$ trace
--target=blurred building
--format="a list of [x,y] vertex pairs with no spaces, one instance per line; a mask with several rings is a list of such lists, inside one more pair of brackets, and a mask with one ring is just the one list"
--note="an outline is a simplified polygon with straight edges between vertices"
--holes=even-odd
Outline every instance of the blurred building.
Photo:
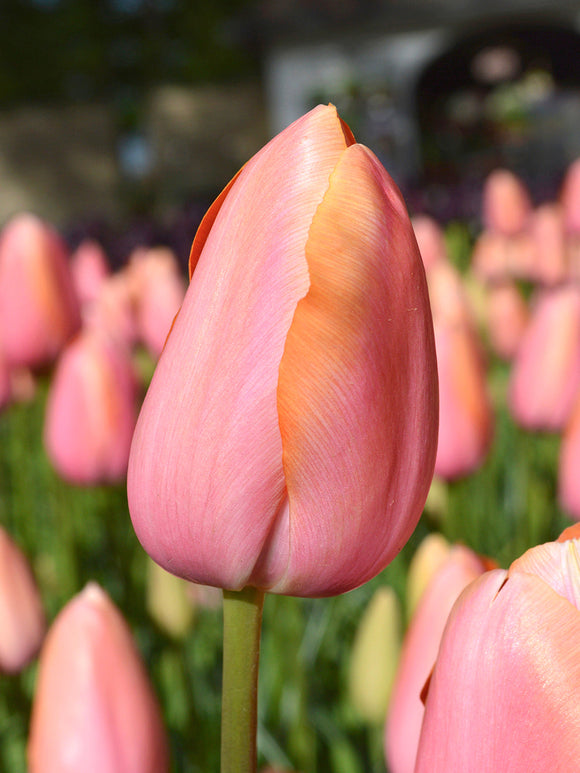
[[274,132],[320,101],[335,103],[360,140],[374,149],[403,189],[412,207],[432,212],[443,219],[460,216],[471,217],[477,210],[482,177],[500,164],[520,173],[538,200],[554,196],[567,163],[580,155],[580,6],[578,0],[427,0],[326,0],[294,2],[273,0],[263,4],[262,35],[268,42],[265,55],[266,88]]

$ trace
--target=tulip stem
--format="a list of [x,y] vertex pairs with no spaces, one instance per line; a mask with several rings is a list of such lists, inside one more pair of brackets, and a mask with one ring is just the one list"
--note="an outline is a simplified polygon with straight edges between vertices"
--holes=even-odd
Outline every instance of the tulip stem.
[[224,633],[221,744],[221,773],[256,773],[257,696],[260,638],[264,592],[249,586],[240,591],[224,591]]

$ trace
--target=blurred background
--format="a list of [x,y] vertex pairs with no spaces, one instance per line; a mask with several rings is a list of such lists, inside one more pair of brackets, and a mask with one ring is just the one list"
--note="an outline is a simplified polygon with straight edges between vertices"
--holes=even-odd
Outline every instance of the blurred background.
[[[259,767],[306,773],[400,773],[394,758],[385,759],[384,722],[403,637],[413,618],[409,587],[412,563],[425,538],[435,535],[506,566],[529,547],[557,537],[580,513],[580,205],[580,166],[571,174],[566,197],[561,188],[580,153],[580,0],[98,0],[0,0],[0,300],[0,522],[23,551],[35,575],[48,625],[89,580],[99,582],[122,612],[147,666],[169,739],[172,772],[207,773],[218,770],[222,626],[220,600],[210,590],[177,585],[157,574],[137,542],[127,511],[125,476],[130,433],[166,334],[186,290],[185,268],[195,230],[210,203],[244,162],[275,134],[319,102],[333,102],[356,136],[379,156],[404,193],[413,222],[427,271],[436,334],[442,402],[437,473],[423,517],[409,543],[379,578],[335,600],[267,597],[264,613],[258,735]],[[63,281],[65,264],[72,269],[75,289],[55,302],[62,310],[75,295],[58,350],[24,359],[24,342],[14,339],[23,275],[8,269],[22,244]],[[0,772],[23,773],[38,666],[33,658],[16,674],[0,673]],[[363,666],[351,666],[364,617],[378,590],[392,594],[371,645],[361,644]],[[59,247],[39,222],[14,217],[31,211],[63,238]],[[0,560],[0,600],[13,581],[4,582]],[[487,184],[500,167],[513,173]]]

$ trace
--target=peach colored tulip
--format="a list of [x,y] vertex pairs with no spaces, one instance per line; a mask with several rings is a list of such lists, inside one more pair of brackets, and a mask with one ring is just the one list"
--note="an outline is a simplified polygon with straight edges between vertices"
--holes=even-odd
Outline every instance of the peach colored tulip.
[[180,272],[176,257],[172,251],[166,248],[140,249],[133,254],[129,264],[129,271],[133,287],[136,316],[137,333],[153,357],[157,358],[162,350],[173,321],[183,301],[186,289],[186,283]]
[[517,422],[527,429],[558,431],[564,427],[571,412],[577,392],[580,388],[580,288],[571,284],[541,291],[537,296],[532,315],[517,352],[511,375],[508,398],[511,411]]
[[446,559],[434,574],[419,603],[404,639],[399,667],[392,694],[385,729],[385,753],[391,773],[413,773],[424,710],[421,698],[421,692],[434,664],[447,618],[455,601],[466,586],[486,570],[485,564],[477,555],[467,548],[455,545],[450,551]]
[[529,311],[525,300],[517,285],[511,281],[507,280],[500,283],[494,283],[488,287],[486,302],[486,324],[490,347],[497,356],[508,361],[512,360],[515,356],[528,324],[529,318]]
[[437,427],[437,385],[433,335],[424,270],[403,199],[373,153],[355,142],[333,106],[319,106],[287,128],[247,163],[210,208],[193,243],[190,265],[195,272],[158,364],[136,427],[129,466],[128,497],[134,527],[145,549],[160,565],[190,580],[235,590],[248,585],[291,595],[318,596],[342,593],[367,581],[391,561],[414,529],[427,495],[434,462]]
[[100,244],[92,239],[81,242],[71,257],[71,268],[74,282],[81,305],[85,305],[94,301],[98,296],[103,283],[111,273],[106,254]]
[[0,329],[2,329],[5,354],[9,363],[18,366],[38,367],[52,362],[80,325],[79,306],[71,274],[65,245],[54,230],[33,215],[23,214],[14,218],[4,227],[0,240]]
[[159,709],[141,660],[126,623],[107,595],[98,585],[91,583],[62,610],[51,627],[41,653],[38,677],[33,706],[28,751],[29,773],[163,773],[168,770],[168,749]]
[[47,452],[57,471],[68,481],[80,484],[121,481],[125,478],[131,440],[137,416],[136,395],[136,379],[128,353],[120,345],[95,331],[87,330],[82,333],[68,346],[59,359],[50,390],[47,404],[44,435]]
[[511,171],[504,169],[497,169],[490,174],[485,181],[483,191],[483,219],[485,227],[491,231],[509,236],[513,236],[526,228],[532,209],[529,193],[521,180]]
[[573,409],[564,431],[561,441],[559,455],[558,484],[558,497],[561,507],[574,519],[580,521],[580,395],[580,391],[575,400]]
[[511,565],[510,569],[488,572],[469,586],[457,601],[449,617],[427,694],[424,719],[417,757],[416,773],[498,773],[538,773],[577,770],[580,755],[580,538],[538,546],[530,550]]
[[9,673],[18,672],[27,665],[40,649],[44,635],[46,626],[44,613],[39,592],[27,559],[5,530],[0,527],[0,670]]
[[418,215],[412,218],[412,224],[419,249],[426,271],[436,264],[440,262],[449,260],[442,227],[431,217],[426,215]]

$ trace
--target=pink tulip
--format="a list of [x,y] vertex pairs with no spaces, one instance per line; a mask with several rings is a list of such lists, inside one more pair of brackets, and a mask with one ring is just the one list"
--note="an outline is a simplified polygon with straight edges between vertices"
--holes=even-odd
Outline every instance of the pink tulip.
[[45,633],[45,617],[38,589],[27,560],[24,555],[5,530],[0,527],[0,670],[9,673],[19,672],[29,663],[39,650]]
[[65,246],[54,230],[33,215],[25,214],[16,217],[5,226],[0,241],[0,328],[3,332],[4,351],[9,364],[19,366],[38,367],[52,362],[65,344],[78,329],[80,325],[79,306],[71,275]]
[[130,632],[122,616],[101,588],[94,583],[89,585],[62,610],[51,627],[41,654],[39,671],[32,713],[28,755],[30,773],[162,773],[168,770],[167,742],[158,706]]
[[413,228],[425,269],[428,271],[433,266],[440,262],[446,262],[448,259],[447,249],[445,243],[443,231],[440,225],[432,218],[426,215],[419,215],[412,218],[412,222]]
[[532,270],[524,278],[546,285],[555,285],[564,281],[568,276],[568,265],[563,215],[562,207],[555,203],[547,203],[536,208],[532,214],[530,222],[530,236],[534,246],[535,254]]
[[105,279],[101,285],[97,296],[92,303],[87,306],[84,314],[86,327],[99,330],[123,345],[131,348],[137,340],[137,328],[136,313],[131,281],[127,270],[123,269]]
[[485,574],[467,588],[456,603],[449,617],[427,694],[424,719],[417,757],[416,773],[498,773],[538,773],[577,770],[580,751],[580,538],[550,543],[533,548],[512,564],[509,571],[497,570]]
[[562,186],[560,197],[560,201],[562,205],[565,229],[568,234],[580,234],[580,158],[578,158],[567,169]]
[[580,288],[573,285],[566,285],[541,292],[537,297],[530,321],[520,344],[511,375],[509,391],[509,404],[514,417],[524,428],[557,431],[564,427],[571,412],[577,392],[580,388]]
[[168,248],[156,248],[147,250],[139,250],[134,253],[128,266],[134,289],[137,331],[139,336],[153,357],[159,357],[174,319],[183,301],[186,289],[185,281],[181,274],[175,255]]
[[398,671],[393,689],[385,730],[385,753],[391,773],[413,773],[424,710],[421,698],[421,692],[434,664],[447,618],[456,599],[469,583],[485,571],[485,564],[470,549],[455,545],[432,577],[420,600],[404,639]]
[[0,339],[0,410],[6,406],[9,402],[12,394],[11,383],[11,372],[4,353],[1,338]]
[[558,497],[561,507],[574,519],[580,521],[580,395],[580,391],[575,400],[574,407],[565,428],[561,441],[559,456],[558,483]]
[[429,270],[427,275],[433,315],[438,368],[439,392],[439,432],[435,474],[447,479],[459,477],[473,471],[482,463],[491,443],[493,428],[493,416],[487,389],[483,356],[466,294],[459,275],[449,262],[441,262]]
[[513,236],[526,228],[532,208],[528,192],[524,184],[514,173],[504,169],[497,169],[488,176],[484,184],[483,195],[483,219],[485,227],[491,231],[508,236]]
[[515,357],[529,321],[529,311],[525,300],[517,285],[508,280],[501,283],[495,283],[489,286],[486,301],[486,324],[491,348],[500,358],[510,361]]
[[77,248],[71,258],[71,267],[74,282],[81,305],[85,305],[92,302],[98,297],[102,284],[111,273],[106,254],[100,244],[92,240],[84,240]]
[[117,343],[94,331],[84,331],[69,345],[59,360],[50,389],[46,411],[45,430],[45,444],[50,458],[59,474],[68,481],[79,484],[120,481],[125,478],[132,435],[136,420],[136,378],[127,352]]
[[249,585],[279,593],[309,596],[337,594],[358,586],[379,572],[404,545],[419,518],[432,476],[437,430],[437,389],[434,345],[425,277],[415,238],[400,193],[373,154],[355,141],[333,106],[319,106],[282,132],[246,164],[209,210],[193,243],[190,265],[196,270],[159,362],[137,424],[129,466],[128,497],[134,527],[146,551],[166,569],[193,581],[235,590]]

